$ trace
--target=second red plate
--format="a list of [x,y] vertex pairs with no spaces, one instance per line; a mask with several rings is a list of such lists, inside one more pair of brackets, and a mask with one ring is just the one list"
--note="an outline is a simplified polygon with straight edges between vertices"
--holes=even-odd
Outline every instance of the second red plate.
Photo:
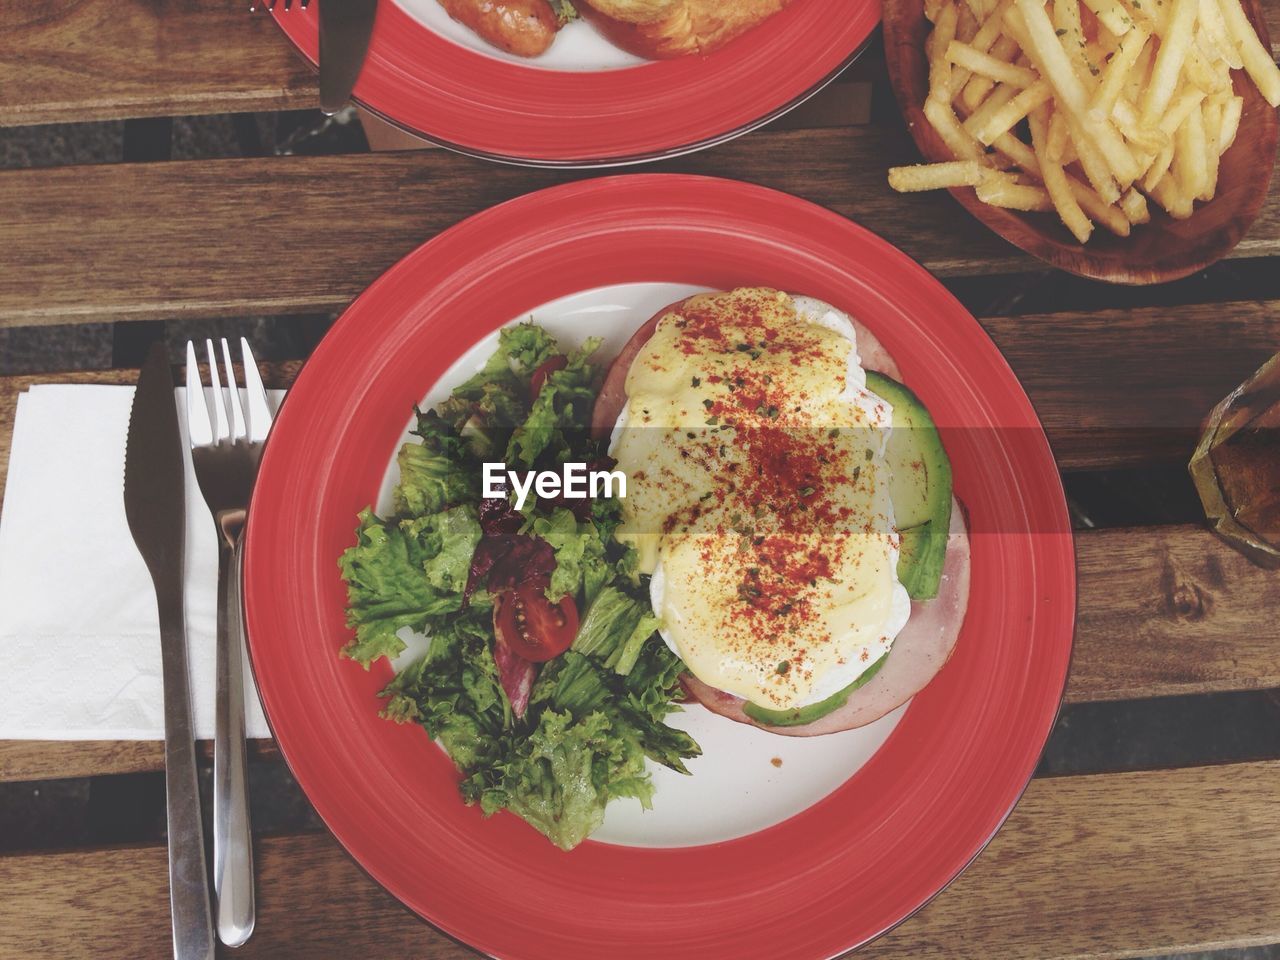
[[[775,118],[817,91],[853,60],[881,18],[878,0],[796,0],[790,7],[713,54],[607,69],[547,69],[531,61],[519,62],[434,31],[395,2],[380,3],[366,63],[353,93],[358,102],[395,123],[441,145],[479,157],[544,166],[588,166],[630,163],[680,154],[733,138]],[[318,15],[315,3],[303,11],[296,2],[287,12],[280,3],[274,14],[283,31],[312,63],[318,62]],[[572,30],[590,30],[585,24],[572,24]],[[433,0],[421,14],[433,13]]]

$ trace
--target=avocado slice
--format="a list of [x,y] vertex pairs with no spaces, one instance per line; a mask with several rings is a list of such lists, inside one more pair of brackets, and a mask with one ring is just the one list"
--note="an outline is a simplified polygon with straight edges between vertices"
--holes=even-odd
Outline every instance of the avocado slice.
[[886,461],[891,471],[890,494],[897,525],[902,536],[897,574],[912,599],[924,600],[936,598],[945,557],[952,505],[952,476],[950,463],[933,420],[925,406],[907,387],[875,371],[867,371],[867,388],[893,407],[893,427],[886,445]]
[[889,654],[887,652],[866,669],[859,677],[846,687],[822,701],[801,707],[784,710],[775,710],[764,708],[750,702],[745,703],[744,711],[748,717],[761,723],[776,726],[799,726],[811,723],[845,705],[850,694],[868,682],[882,667]]

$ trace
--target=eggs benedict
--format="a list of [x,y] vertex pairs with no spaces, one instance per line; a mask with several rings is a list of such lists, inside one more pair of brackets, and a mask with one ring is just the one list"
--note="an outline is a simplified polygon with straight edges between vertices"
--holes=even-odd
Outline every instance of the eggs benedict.
[[[716,712],[781,733],[806,735],[868,723],[911,696],[937,672],[954,644],[967,595],[967,544],[958,512],[952,509],[950,466],[928,413],[910,391],[892,378],[898,369],[877,341],[846,314],[820,301],[761,287],[699,295],[658,312],[616,360],[595,408],[594,428],[611,434],[610,451],[630,483],[617,538],[634,546],[665,641],[687,666],[686,689]],[[920,608],[939,606],[930,618]]]

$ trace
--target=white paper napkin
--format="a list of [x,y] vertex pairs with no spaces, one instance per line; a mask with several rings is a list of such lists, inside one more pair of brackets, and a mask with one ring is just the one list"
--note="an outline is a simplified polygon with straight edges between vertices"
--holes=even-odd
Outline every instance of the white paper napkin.
[[[37,385],[19,397],[4,502],[0,514],[0,739],[162,739],[164,728],[158,613],[151,579],[129,533],[123,505],[123,459],[133,388],[103,385]],[[196,737],[212,739],[214,728],[217,544],[213,522],[198,488],[187,456],[186,610],[190,680]],[[270,734],[246,663],[246,722],[248,736],[262,738]]]

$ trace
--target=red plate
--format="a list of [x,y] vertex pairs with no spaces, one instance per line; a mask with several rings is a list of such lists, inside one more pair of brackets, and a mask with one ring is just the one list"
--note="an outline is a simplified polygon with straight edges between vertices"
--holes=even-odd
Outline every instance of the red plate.
[[[503,60],[465,47],[433,32],[390,0],[380,3],[368,57],[353,95],[363,106],[441,145],[476,156],[548,166],[581,166],[619,164],[675,155],[722,142],[766,123],[818,91],[854,59],[881,18],[878,0],[800,0],[749,33],[707,57],[691,57],[605,71],[554,71]],[[318,61],[318,4],[302,9],[286,10],[278,3],[275,18],[296,46],[313,64]]]
[[[554,960],[828,958],[865,942],[907,917],[960,873],[1002,824],[1033,772],[1059,707],[1071,651],[1075,602],[1074,552],[1058,472],[1033,409],[1008,366],[973,318],[922,268],[869,232],[818,206],[756,186],[707,178],[649,175],[601,179],[557,187],[502,204],[437,236],[393,267],[351,305],[303,369],[274,427],[252,504],[244,577],[251,653],[260,692],[281,751],[326,825],[364,868],[406,905],[451,935],[494,956]],[[842,787],[801,814],[748,837],[694,848],[634,848],[588,841],[571,853],[561,852],[521,821],[505,813],[488,820],[458,800],[454,766],[420,729],[378,719],[376,693],[391,676],[385,663],[366,673],[336,654],[347,637],[336,557],[352,541],[356,513],[374,498],[412,407],[460,354],[499,324],[571,292],[613,284],[657,280],[714,285],[765,284],[816,296],[854,313],[882,340],[940,424],[973,535],[972,599],[952,662],[911,705],[881,750]]]

